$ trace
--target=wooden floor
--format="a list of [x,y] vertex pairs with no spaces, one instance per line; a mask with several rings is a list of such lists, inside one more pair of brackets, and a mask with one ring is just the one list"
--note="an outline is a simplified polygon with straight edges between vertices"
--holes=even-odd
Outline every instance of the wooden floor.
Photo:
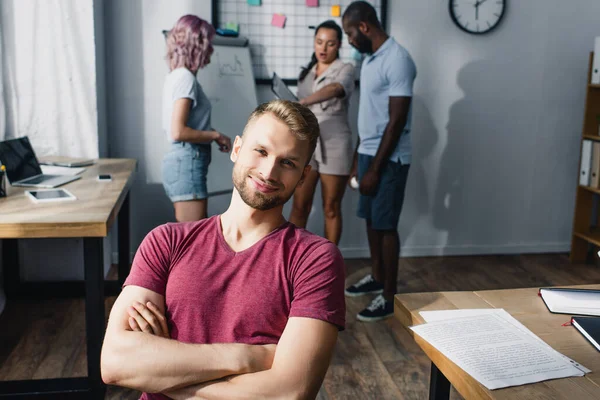
[[[341,333],[333,360],[318,398],[323,399],[427,399],[430,364],[427,358],[404,329],[393,318],[377,323],[368,324],[356,321],[355,314],[368,304],[370,297],[347,299],[347,329]],[[84,376],[86,372],[84,333],[84,304],[82,299],[69,300],[23,301],[8,304],[5,312],[0,317],[0,380],[13,380]],[[593,265],[570,265],[567,255],[546,255],[446,257],[416,258],[402,258],[399,267],[399,292],[476,290],[600,283],[600,267]],[[347,260],[347,281],[351,283],[370,271],[368,260]],[[106,399],[137,399],[140,393],[110,386]],[[107,301],[107,316],[114,299],[110,297]],[[461,398],[457,393],[453,393],[452,398]]]

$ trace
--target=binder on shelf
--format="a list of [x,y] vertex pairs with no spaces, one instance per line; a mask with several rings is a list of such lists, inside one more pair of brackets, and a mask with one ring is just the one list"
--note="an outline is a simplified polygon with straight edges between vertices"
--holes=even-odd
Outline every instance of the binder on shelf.
[[591,82],[593,84],[600,84],[600,36],[595,38],[593,63],[592,67]]
[[592,147],[592,156],[591,169],[590,186],[594,188],[598,188],[600,183],[600,142],[593,142]]
[[581,162],[580,177],[579,184],[583,186],[589,186],[590,182],[590,172],[592,152],[592,142],[589,140],[584,140],[582,144],[581,158]]
[[571,324],[593,345],[600,352],[600,318],[590,317],[572,317]]

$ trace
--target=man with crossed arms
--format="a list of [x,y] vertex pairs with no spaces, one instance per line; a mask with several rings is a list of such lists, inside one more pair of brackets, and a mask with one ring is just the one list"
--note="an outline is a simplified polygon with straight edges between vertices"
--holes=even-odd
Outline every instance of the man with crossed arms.
[[102,378],[107,383],[145,391],[141,399],[224,399],[289,398],[311,399],[316,397],[330,363],[338,333],[345,326],[344,267],[342,256],[334,244],[284,220],[281,209],[311,168],[308,164],[317,143],[319,131],[317,120],[309,109],[297,103],[276,100],[260,106],[252,113],[241,137],[236,137],[231,154],[234,187],[230,207],[222,215],[195,222],[162,225],[150,232],[140,246],[125,284],[111,311],[101,357]]

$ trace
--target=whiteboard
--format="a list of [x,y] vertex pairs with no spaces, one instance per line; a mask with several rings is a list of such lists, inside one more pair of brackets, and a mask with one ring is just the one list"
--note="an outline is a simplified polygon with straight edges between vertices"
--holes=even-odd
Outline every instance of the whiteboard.
[[[197,78],[212,106],[211,124],[214,129],[230,137],[233,141],[236,135],[241,135],[250,113],[257,107],[258,103],[249,47],[239,47],[216,45],[210,63],[198,72]],[[233,186],[231,176],[233,166],[228,153],[221,153],[213,143],[212,154],[212,160],[208,170],[207,184],[209,195],[226,190],[231,190]]]
[[[308,63],[313,52],[314,30],[309,27],[320,25],[323,21],[331,19],[342,26],[341,17],[331,17],[331,6],[340,5],[342,15],[346,7],[355,0],[319,0],[319,7],[306,7],[306,0],[263,0],[260,7],[249,5],[247,0],[213,0],[213,24],[218,27],[224,27],[226,23],[231,22],[237,23],[239,27],[239,33],[250,40],[252,63],[255,77],[260,80],[270,79],[274,71],[284,79],[296,80],[302,67]],[[345,35],[343,35],[340,56],[342,61],[352,63],[357,67],[357,73],[360,66],[360,58],[356,59]],[[387,0],[370,0],[369,2],[375,9],[379,19],[385,28]],[[286,15],[286,20],[284,28],[275,27],[270,24],[274,13]]]

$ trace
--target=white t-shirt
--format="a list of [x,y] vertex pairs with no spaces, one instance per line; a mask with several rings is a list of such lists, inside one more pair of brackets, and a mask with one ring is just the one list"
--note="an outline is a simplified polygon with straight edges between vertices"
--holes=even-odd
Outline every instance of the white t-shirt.
[[163,115],[163,129],[170,141],[174,141],[171,134],[171,123],[173,108],[175,101],[182,98],[188,98],[192,100],[192,104],[186,126],[198,130],[212,130],[211,123],[211,105],[195,76],[187,68],[178,68],[171,71],[166,78],[163,89],[163,105],[162,109]]

